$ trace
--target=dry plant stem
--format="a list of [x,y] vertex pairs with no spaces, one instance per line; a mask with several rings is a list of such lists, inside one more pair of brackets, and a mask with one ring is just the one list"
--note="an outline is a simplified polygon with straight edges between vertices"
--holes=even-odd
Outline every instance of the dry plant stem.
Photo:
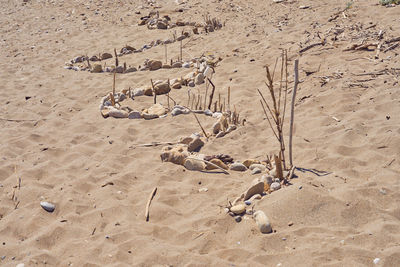
[[157,102],[157,98],[156,100],[157,95],[155,89],[154,84],[151,78],[151,83],[153,92],[154,100],[154,104],[158,103]]
[[114,49],[115,59],[115,64],[117,68],[119,64],[118,61],[118,57],[115,47]]
[[269,125],[278,141],[279,141],[279,138],[276,133],[274,129],[273,128],[272,124],[271,123],[268,115],[263,104],[262,100],[260,100],[260,102],[262,106],[264,113],[268,121]]
[[276,167],[276,171],[278,178],[282,180],[283,178],[282,164],[280,156],[280,155],[279,153],[279,157],[276,155],[274,155],[274,159]]
[[285,88],[284,105],[283,109],[282,116],[281,128],[283,129],[283,125],[285,117],[286,111],[287,98],[288,88],[288,71],[287,54],[287,50],[284,51],[285,63]]
[[30,120],[26,119],[28,120],[20,119],[22,120],[16,119],[12,119],[0,118],[0,120],[4,121],[13,122],[26,122],[30,121],[34,122],[32,121],[38,121],[36,120]]
[[182,39],[180,42],[180,61],[183,61],[182,48]]
[[228,87],[228,111],[230,111],[230,87]]
[[89,58],[86,54],[86,58],[89,70],[90,69],[92,69],[89,59]]
[[210,95],[210,99],[208,108],[210,111],[211,107],[213,98],[215,90],[215,86],[209,78],[207,78],[207,79],[213,88]]
[[115,106],[115,99],[113,94],[111,92],[110,94],[110,98],[112,106]]
[[215,164],[203,159],[195,158],[188,157],[187,159],[189,159],[201,161],[205,163],[210,165],[219,169],[226,174],[230,175],[231,174],[224,169]]
[[322,42],[312,44],[300,50],[299,53],[302,53],[316,46],[323,45],[325,45],[325,40],[321,41]]
[[206,89],[205,89],[204,104],[204,109],[206,109],[207,99],[208,86],[209,84],[207,80],[205,80],[205,85]]
[[157,190],[157,187],[155,187],[151,193],[148,200],[146,205],[145,216],[146,221],[149,221],[149,209],[151,202],[155,195]]
[[208,138],[208,136],[201,124],[198,118],[195,113],[191,111],[191,112],[194,116],[198,123],[201,129],[204,134],[205,137]]
[[294,174],[294,171],[296,167],[294,166],[292,166],[288,175],[288,176],[287,180],[291,180]]
[[113,77],[113,84],[112,89],[113,95],[115,95],[115,91],[116,77],[116,72],[114,72]]
[[165,59],[166,65],[168,61],[167,58],[167,44],[165,44]]
[[294,64],[294,88],[292,93],[291,108],[290,128],[289,137],[289,158],[290,166],[293,166],[292,151],[292,137],[293,133],[294,113],[294,108],[296,95],[298,83],[298,65],[299,61],[300,60],[296,59]]
[[176,105],[176,101],[170,96],[169,97],[169,93],[168,92],[167,97],[173,101],[174,103],[174,107]]

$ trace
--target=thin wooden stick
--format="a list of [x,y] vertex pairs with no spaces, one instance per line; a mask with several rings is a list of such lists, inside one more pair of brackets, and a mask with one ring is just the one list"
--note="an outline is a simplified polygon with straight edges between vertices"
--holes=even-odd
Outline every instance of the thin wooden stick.
[[279,156],[275,155],[274,154],[274,158],[276,169],[276,173],[278,177],[278,178],[282,180],[283,178],[282,164],[281,159],[281,153],[279,153]]
[[292,153],[292,139],[293,131],[294,115],[294,111],[295,99],[297,90],[298,82],[298,66],[299,60],[297,59],[295,60],[294,69],[294,88],[292,93],[291,110],[290,126],[289,141],[289,159],[291,168],[293,166]]
[[158,103],[157,102],[156,96],[157,96],[155,89],[154,84],[151,78],[151,82],[154,98],[154,104]]
[[287,54],[287,50],[285,50],[285,89],[284,104],[282,116],[281,128],[283,131],[283,125],[285,117],[287,101],[288,85],[288,71]]
[[182,39],[180,42],[180,61],[183,62],[183,58],[182,53],[183,55],[182,50]]
[[38,120],[33,120],[25,119],[27,120],[23,119],[19,120],[20,119],[12,119],[0,118],[0,120],[4,121],[13,122],[27,122],[32,121],[36,121]]
[[213,163],[212,163],[209,161],[202,159],[189,157],[186,159],[191,159],[201,161],[205,163],[215,167],[221,170],[222,171],[226,174],[230,175],[230,173],[221,167]]
[[167,44],[164,44],[165,48],[165,59],[166,65],[168,61],[167,58]]
[[210,95],[210,99],[208,109],[211,110],[211,107],[214,94],[215,90],[215,86],[209,78],[207,78],[207,79],[212,86],[213,87],[212,91]]
[[111,92],[110,95],[109,94],[112,106],[115,106],[115,99],[113,94]]
[[155,187],[151,193],[148,200],[146,205],[145,216],[146,221],[149,221],[149,209],[151,202],[155,195],[157,191],[157,187]]
[[118,56],[115,48],[114,47],[115,61],[116,66],[117,68],[119,64],[118,61]]
[[230,87],[228,87],[228,111],[230,111]]
[[194,112],[190,112],[193,114],[197,121],[200,127],[206,138],[208,138],[208,136],[201,124],[198,118]]
[[116,72],[114,72],[113,79],[113,84],[112,88],[113,92],[113,95],[115,95],[115,91],[116,77]]

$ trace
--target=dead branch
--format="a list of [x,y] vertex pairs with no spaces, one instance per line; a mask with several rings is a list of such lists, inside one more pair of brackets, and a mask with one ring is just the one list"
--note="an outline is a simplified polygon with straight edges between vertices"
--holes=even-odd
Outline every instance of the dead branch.
[[151,193],[147,202],[146,206],[145,215],[146,221],[149,221],[149,209],[151,202],[155,195],[157,190],[157,187],[155,187]]

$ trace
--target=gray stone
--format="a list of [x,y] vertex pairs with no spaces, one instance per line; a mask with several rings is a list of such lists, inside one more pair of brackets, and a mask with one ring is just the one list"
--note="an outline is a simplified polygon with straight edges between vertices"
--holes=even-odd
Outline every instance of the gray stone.
[[201,73],[200,73],[196,75],[195,79],[195,83],[196,85],[200,85],[200,84],[204,83],[204,75]]
[[135,72],[137,71],[137,68],[135,67],[130,67],[124,72],[128,73]]
[[260,168],[254,168],[252,171],[252,173],[253,175],[258,174],[262,172]]
[[188,62],[186,62],[182,64],[182,67],[186,68],[190,68],[190,63]]
[[191,141],[188,145],[188,151],[191,152],[196,151],[197,153],[204,144],[204,142],[199,138],[195,138],[195,139]]
[[181,68],[182,67],[182,63],[180,62],[176,62],[172,64],[172,68]]
[[49,212],[53,212],[55,209],[55,205],[51,203],[43,201],[41,202],[40,203],[41,207],[45,210]]
[[247,169],[247,167],[241,163],[240,162],[236,162],[234,163],[230,166],[230,170],[237,171],[246,171]]
[[144,89],[140,88],[138,88],[133,91],[133,96],[143,96],[144,94]]
[[280,189],[281,187],[280,183],[275,182],[270,185],[270,189],[273,191],[276,191]]
[[141,113],[137,111],[133,111],[129,113],[128,118],[131,119],[141,119],[142,117],[141,118]]
[[234,218],[237,223],[241,222],[242,219],[241,216],[235,216]]
[[216,138],[221,138],[225,136],[226,134],[226,133],[222,131],[220,132],[216,135]]
[[204,114],[208,116],[212,116],[213,114],[213,112],[212,111],[207,109],[207,110],[204,111]]
[[232,125],[228,127],[226,132],[229,133],[237,129],[237,126],[236,125]]
[[252,170],[256,168],[260,169],[262,172],[266,170],[266,167],[262,164],[258,164],[254,163],[256,164],[251,164],[249,167],[250,170]]
[[244,200],[248,200],[249,199],[254,195],[259,194],[261,195],[264,191],[264,184],[263,182],[259,182],[249,187],[244,194]]
[[190,80],[188,84],[188,86],[193,87],[195,87],[195,84],[193,80]]

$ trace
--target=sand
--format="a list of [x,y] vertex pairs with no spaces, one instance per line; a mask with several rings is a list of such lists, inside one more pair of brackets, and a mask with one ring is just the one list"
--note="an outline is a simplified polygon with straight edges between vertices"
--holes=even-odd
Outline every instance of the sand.
[[[208,34],[200,34],[184,40],[183,59],[190,59],[207,52],[222,58],[213,79],[218,91],[225,96],[231,86],[232,102],[247,123],[224,138],[212,139],[200,150],[206,155],[224,153],[240,160],[253,158],[261,160],[277,152],[278,145],[263,115],[256,88],[266,93],[264,65],[273,66],[282,48],[288,50],[290,78],[289,89],[293,87],[293,61],[300,59],[300,82],[296,100],[293,154],[297,177],[291,185],[263,197],[255,207],[268,215],[275,233],[261,235],[250,215],[238,223],[221,208],[238,196],[258,175],[231,171],[230,175],[189,171],[178,165],[160,162],[161,147],[131,147],[138,143],[172,142],[201,130],[191,114],[152,120],[104,119],[98,110],[99,100],[111,90],[113,74],[66,70],[63,63],[77,56],[111,52],[128,44],[139,48],[153,40],[170,38],[174,30],[150,30],[138,25],[139,19],[154,8],[146,1],[2,1],[0,9],[1,38],[0,43],[0,119],[0,266],[15,266],[21,262],[28,266],[364,266],[374,266],[374,259],[379,258],[378,266],[400,266],[400,122],[399,47],[380,54],[378,59],[374,58],[377,50],[343,51],[346,47],[363,40],[376,42],[382,30],[382,41],[400,36],[400,6],[386,8],[379,5],[377,0],[354,1],[352,8],[342,13],[348,1],[284,1],[276,4],[272,0],[254,1],[186,1],[180,5],[173,1],[153,1],[160,14],[201,23],[206,12],[226,23],[223,28]],[[146,86],[150,80],[173,78],[189,73],[187,68],[117,74],[116,90]],[[147,51],[122,57],[121,61],[137,66],[147,59],[164,60],[164,46],[158,46]],[[148,196],[156,186],[157,192],[150,206],[150,221],[146,222],[144,214]],[[187,87],[170,92],[172,96],[184,103],[187,99]],[[49,201],[57,206],[52,214],[40,208],[40,201]],[[179,54],[179,42],[168,45],[168,54],[176,59]],[[326,38],[326,44],[313,47],[300,55],[299,50],[322,39]],[[134,100],[140,105],[151,105],[153,97],[141,97]],[[202,125],[209,130],[214,121],[201,116]],[[165,105],[167,99],[161,95],[158,100]],[[191,90],[204,90],[204,84]],[[286,120],[285,139],[289,128]]]

